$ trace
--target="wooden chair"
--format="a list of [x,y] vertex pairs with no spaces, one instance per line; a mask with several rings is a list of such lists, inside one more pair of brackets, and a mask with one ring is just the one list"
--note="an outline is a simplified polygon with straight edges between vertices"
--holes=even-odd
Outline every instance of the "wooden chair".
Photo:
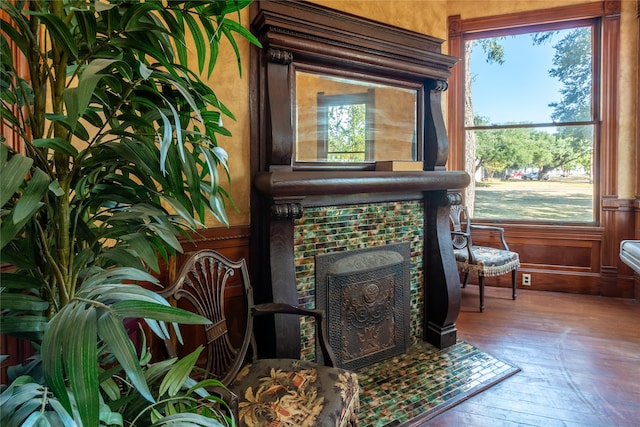
[[[504,237],[504,228],[492,226],[471,225],[466,206],[460,205],[451,205],[450,216],[453,248],[458,268],[464,273],[462,288],[466,287],[470,271],[476,271],[478,275],[480,300],[480,312],[484,311],[484,277],[498,276],[512,272],[512,299],[515,300],[517,296],[516,275],[520,265],[518,253],[510,251]],[[471,233],[473,229],[493,230],[499,233],[502,248],[497,248],[473,245]]]
[[[232,395],[223,396],[233,408],[238,426],[357,426],[359,403],[359,388],[356,374],[335,366],[335,358],[325,335],[324,312],[319,310],[309,310],[285,304],[253,304],[252,290],[245,260],[232,261],[212,250],[202,250],[193,254],[182,266],[174,284],[160,293],[181,307],[190,309],[211,320],[212,325],[200,326],[201,330],[198,334],[206,341],[204,369],[208,376],[218,379],[226,385]],[[253,331],[253,318],[276,313],[314,316],[317,338],[325,365],[295,359],[258,359]],[[228,328],[236,316],[229,316],[225,309],[225,293],[229,279],[241,284],[246,302],[246,323],[239,328],[244,332],[240,343],[234,344]],[[176,347],[171,343],[166,344],[171,357],[176,355]]]

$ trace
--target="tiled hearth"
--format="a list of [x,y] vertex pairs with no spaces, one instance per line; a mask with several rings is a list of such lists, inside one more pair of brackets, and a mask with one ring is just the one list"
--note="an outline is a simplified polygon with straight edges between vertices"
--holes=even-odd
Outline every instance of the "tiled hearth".
[[[409,242],[411,262],[410,273],[410,345],[421,340],[423,329],[423,292],[422,287],[423,215],[422,203],[417,201],[394,202],[334,207],[306,208],[303,217],[295,221],[294,234],[294,248],[299,304],[308,308],[315,308],[315,256],[332,252],[352,250],[403,242]],[[303,322],[300,327],[303,338],[302,357],[306,359],[313,359],[315,355],[313,341],[314,334],[312,325]]]
[[391,358],[362,369],[358,371],[359,383],[361,388],[360,399],[361,406],[359,419],[361,427],[393,427],[408,422],[412,425],[421,425],[426,420],[463,401],[520,371],[518,368],[505,361],[500,360],[463,341],[459,340],[456,345],[440,350],[424,342],[416,345],[403,355]]

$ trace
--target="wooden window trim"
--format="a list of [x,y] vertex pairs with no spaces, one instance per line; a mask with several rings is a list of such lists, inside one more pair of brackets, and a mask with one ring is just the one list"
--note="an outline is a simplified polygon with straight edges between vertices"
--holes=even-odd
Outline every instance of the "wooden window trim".
[[[599,109],[600,129],[594,141],[595,148],[594,165],[596,184],[594,191],[594,220],[596,225],[601,223],[601,210],[606,207],[608,198],[617,197],[617,178],[616,167],[618,158],[617,141],[618,137],[617,122],[618,108],[617,103],[618,93],[620,9],[620,0],[606,0],[606,1],[501,15],[467,19],[462,19],[460,15],[449,16],[448,21],[449,35],[448,42],[449,55],[460,58],[464,57],[464,40],[476,33],[492,31],[499,32],[520,27],[535,28],[536,24],[549,24],[555,22],[597,18],[601,18],[600,51],[598,60],[600,73],[595,80],[599,86],[600,100],[594,100]],[[466,65],[462,59],[453,69],[449,82],[447,110],[449,144],[448,170],[464,170],[464,148],[465,144],[464,115],[464,73]]]

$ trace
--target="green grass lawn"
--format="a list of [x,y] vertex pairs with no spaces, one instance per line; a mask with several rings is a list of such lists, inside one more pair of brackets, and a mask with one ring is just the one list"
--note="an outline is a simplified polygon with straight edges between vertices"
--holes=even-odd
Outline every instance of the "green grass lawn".
[[546,181],[526,181],[522,180],[496,181],[485,181],[476,185],[475,211],[473,217],[480,219],[504,219],[550,221],[577,222],[593,222],[593,209],[592,202],[593,186],[585,176],[566,178],[552,178]]

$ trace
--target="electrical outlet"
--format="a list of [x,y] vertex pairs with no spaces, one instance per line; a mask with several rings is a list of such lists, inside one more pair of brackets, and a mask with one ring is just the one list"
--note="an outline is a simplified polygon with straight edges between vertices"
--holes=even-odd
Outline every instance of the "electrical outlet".
[[522,285],[525,286],[531,286],[531,274],[522,274]]

